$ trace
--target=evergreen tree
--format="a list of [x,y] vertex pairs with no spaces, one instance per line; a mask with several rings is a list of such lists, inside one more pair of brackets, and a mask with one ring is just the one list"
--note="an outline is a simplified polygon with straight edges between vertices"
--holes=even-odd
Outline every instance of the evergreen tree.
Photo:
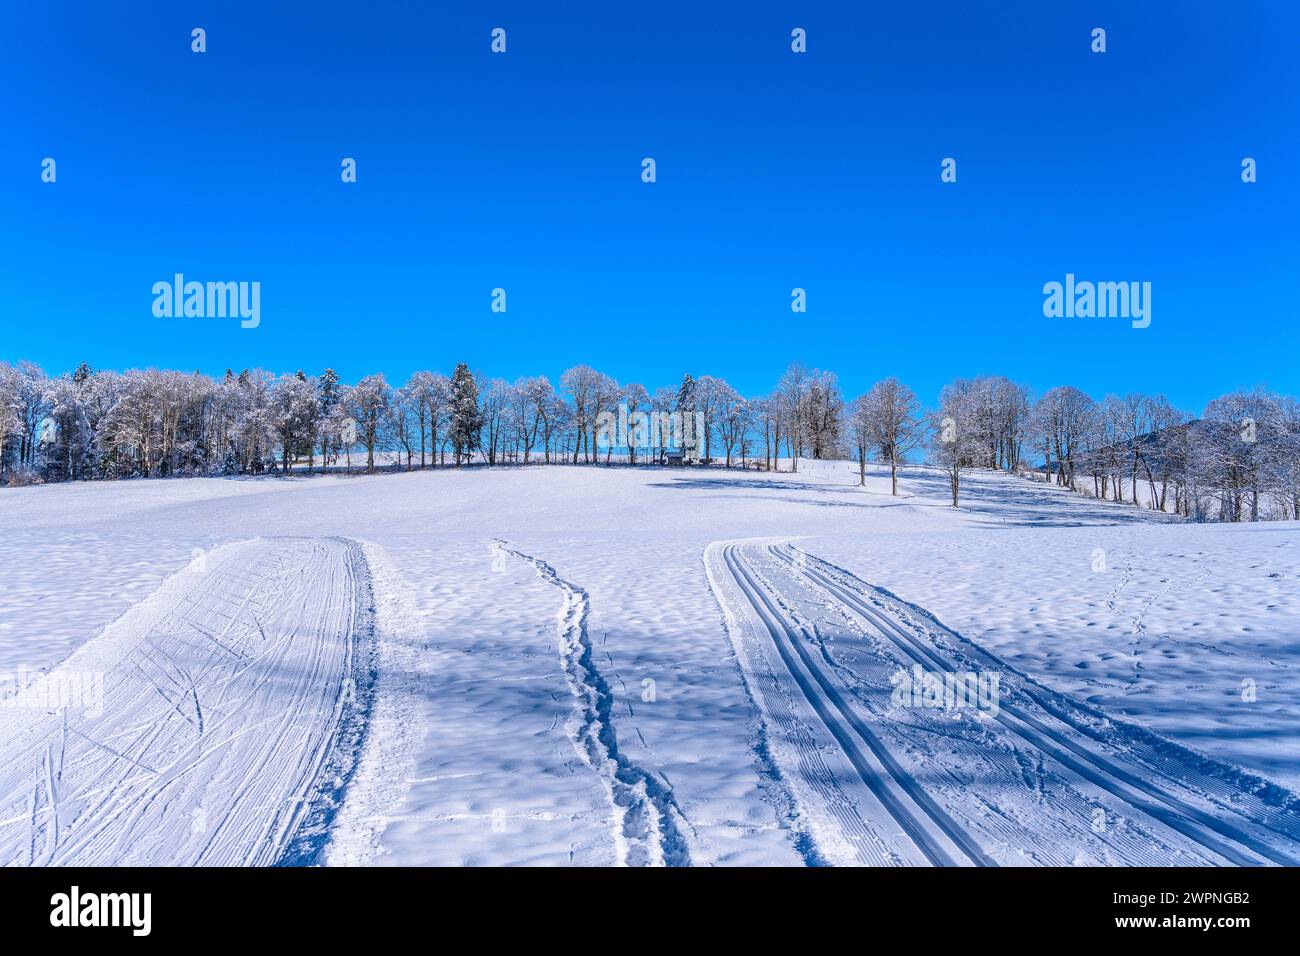
[[478,387],[472,374],[465,363],[458,363],[452,378],[452,412],[451,435],[456,465],[469,461],[473,451],[478,445],[483,422],[478,400]]
[[332,462],[337,459],[339,448],[338,436],[327,426],[341,400],[339,376],[332,368],[326,368],[318,381],[320,412],[320,420],[322,424],[322,431],[319,439],[323,462],[323,470],[327,471]]
[[677,399],[677,411],[686,412],[693,409],[695,402],[695,382],[692,376],[688,372],[683,378],[682,383],[679,389]]
[[678,392],[676,409],[679,416],[680,440],[682,444],[681,450],[685,459],[689,460],[695,456],[697,439],[694,435],[693,424],[696,405],[696,382],[689,373],[684,376]]

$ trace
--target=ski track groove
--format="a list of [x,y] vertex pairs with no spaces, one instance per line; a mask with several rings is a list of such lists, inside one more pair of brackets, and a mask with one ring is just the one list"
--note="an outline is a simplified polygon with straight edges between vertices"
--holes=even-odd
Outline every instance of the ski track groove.
[[560,660],[576,706],[576,719],[565,725],[576,752],[601,780],[610,804],[617,863],[626,866],[691,866],[689,846],[683,829],[689,825],[677,804],[670,785],[634,763],[619,750],[613,719],[613,694],[594,662],[594,648],[588,630],[590,599],[586,591],[560,577],[551,564],[497,541],[496,547],[530,565],[542,581],[562,591],[565,599],[556,618]]
[[[1020,679],[1027,703],[1003,700],[995,720],[1034,749],[1138,811],[1227,861],[1239,865],[1258,865],[1266,861],[1288,866],[1298,865],[1295,851],[1280,851],[1260,828],[1287,839],[1294,849],[1300,829],[1293,802],[1263,786],[1235,789],[1230,781],[1208,772],[1208,759],[1180,760],[1177,745],[1158,746],[1153,736],[1137,731],[1124,751],[1160,775],[1166,786],[1215,802],[1222,809],[1245,820],[1239,825],[1204,811],[1094,749],[1102,741],[1096,728],[1070,712],[1099,716],[1036,683],[960,635],[952,636],[982,662]],[[923,668],[952,673],[963,668],[942,656],[932,634],[943,627],[933,616],[855,578],[847,571],[788,546],[768,546],[768,552],[827,594],[892,643],[906,657]],[[1029,712],[1030,705],[1044,712],[1041,716]]]
[[[809,704],[833,736],[864,783],[907,836],[931,864],[947,866],[968,863],[980,866],[996,865],[974,841],[933,800],[922,786],[902,769],[877,737],[845,702],[802,645],[800,638],[754,579],[734,544],[723,549],[723,558],[737,585],[765,626],[777,652]],[[936,837],[935,828],[948,838],[946,842]],[[822,689],[813,688],[808,676]],[[869,749],[864,752],[858,741]]]
[[[55,677],[95,671],[103,676],[103,697],[99,707],[75,706],[46,711],[30,703],[0,711],[0,865],[267,865],[292,855],[294,862],[312,862],[320,851],[364,733],[371,658],[369,579],[360,547],[344,539],[268,538],[223,546],[176,575],[51,673]],[[351,697],[342,693],[348,679],[359,685]]]
[[[795,851],[810,865],[836,865],[848,863],[876,866],[903,866],[911,863],[898,854],[892,835],[882,829],[875,818],[867,819],[846,791],[848,775],[856,773],[845,759],[841,767],[836,752],[822,742],[814,725],[807,719],[808,703],[799,689],[780,679],[777,667],[767,660],[765,646],[775,648],[766,629],[761,640],[725,595],[721,575],[734,582],[730,567],[715,567],[709,557],[716,545],[705,551],[705,568],[722,612],[759,724],[755,760],[761,777],[766,764],[771,764],[778,789],[774,803],[779,823],[790,829]],[[825,807],[825,816],[809,812],[812,806]]]

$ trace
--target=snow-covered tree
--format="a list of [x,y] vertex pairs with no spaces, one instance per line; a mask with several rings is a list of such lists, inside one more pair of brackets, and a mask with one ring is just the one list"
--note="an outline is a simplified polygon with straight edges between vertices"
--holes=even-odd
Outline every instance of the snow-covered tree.
[[[722,441],[725,467],[731,468],[736,457],[743,457],[746,450],[745,437],[752,425],[752,415],[749,404],[737,391],[724,381],[718,379],[713,389],[713,415],[715,422],[713,429]],[[706,436],[709,420],[706,416]],[[706,437],[706,445],[710,444],[710,437]]]
[[944,470],[949,482],[952,506],[958,508],[962,470],[971,467],[984,450],[977,391],[969,380],[958,380],[942,388],[938,409],[930,415],[930,453],[935,463]]
[[601,374],[585,364],[567,369],[561,376],[561,385],[567,394],[572,407],[575,436],[572,462],[577,465],[580,453],[584,456],[584,460],[591,462],[594,452],[594,433],[597,417]]
[[[893,377],[878,382],[859,401],[858,413],[865,420],[854,425],[861,449],[864,436],[867,445],[877,448],[883,458],[890,463],[891,494],[897,495],[897,466],[921,441],[924,435],[920,404],[911,390]],[[864,465],[860,467],[864,480]],[[860,462],[865,455],[860,454]]]
[[[461,465],[481,451],[486,461],[562,461],[611,462],[616,448],[630,463],[663,461],[667,443],[677,441],[689,459],[724,453],[728,468],[762,446],[762,467],[773,471],[781,458],[840,456],[847,436],[864,482],[866,461],[873,449],[891,465],[891,485],[897,494],[897,466],[924,436],[917,398],[893,378],[879,382],[845,413],[834,374],[792,364],[769,396],[746,401],[719,377],[686,375],[677,387],[618,386],[611,377],[584,365],[566,370],[560,395],[543,376],[491,382],[480,397],[475,376],[462,364],[453,378],[419,371],[395,395],[378,375],[347,388],[329,368],[317,380],[301,372],[280,377],[254,368],[218,377],[164,370],[97,371],[86,365],[51,379],[33,363],[0,364],[0,477],[5,483],[215,474],[291,473],[304,456],[310,471],[318,448],[327,468],[358,444],[367,449],[367,468],[374,470],[376,450],[395,446],[412,468],[417,447],[422,465],[444,463],[448,445]],[[1209,403],[1200,420],[1179,411],[1161,396],[1134,392],[1097,401],[1070,385],[1053,388],[1030,406],[1025,388],[997,375],[955,381],[944,390],[940,412],[931,417],[931,458],[949,470],[956,498],[963,468],[1016,468],[1037,452],[1048,480],[1079,491],[1080,476],[1093,478],[1092,494],[1203,520],[1242,521],[1300,517],[1300,402],[1262,390],[1226,394]],[[626,438],[597,445],[597,427],[617,418],[626,407]],[[691,430],[647,426],[646,413],[661,427],[674,415],[690,419]],[[953,419],[956,441],[941,441],[943,419]],[[704,421],[700,435],[692,433],[697,411]]]
[[1054,462],[1056,469],[1056,483],[1075,489],[1077,466],[1088,445],[1088,436],[1093,433],[1097,412],[1096,402],[1073,386],[1059,386],[1048,391],[1033,407],[1031,428],[1044,454],[1046,473],[1051,479]]
[[483,420],[479,405],[478,388],[475,378],[465,363],[458,363],[451,380],[450,427],[450,438],[453,448],[456,467],[471,460],[474,450],[480,446]]
[[504,379],[494,378],[488,382],[479,397],[479,409],[482,426],[480,433],[483,456],[489,466],[495,465],[501,454],[508,426],[507,414],[512,404],[512,387]]
[[0,362],[0,476],[6,469],[6,451],[11,444],[9,440],[11,436],[17,436],[22,425],[20,395],[19,371],[6,363]]
[[285,476],[291,474],[294,461],[299,457],[310,454],[320,429],[321,418],[319,385],[300,371],[293,375],[282,376],[276,381],[272,391],[272,420],[281,450],[282,472]]
[[367,377],[345,391],[344,403],[355,424],[356,438],[367,449],[367,472],[373,472],[375,467],[375,453],[392,398],[391,388],[381,373]]
[[[647,417],[650,413],[650,397],[645,387],[638,383],[631,383],[622,389],[621,400],[626,412],[626,431],[625,440],[629,464],[636,465],[637,455],[639,447],[647,447],[647,456],[649,452],[648,446],[650,441]],[[641,438],[645,438],[645,445],[641,444]]]

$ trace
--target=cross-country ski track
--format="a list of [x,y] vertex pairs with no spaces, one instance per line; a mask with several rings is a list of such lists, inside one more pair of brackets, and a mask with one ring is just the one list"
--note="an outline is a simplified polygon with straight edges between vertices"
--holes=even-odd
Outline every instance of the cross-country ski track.
[[[783,541],[717,542],[706,550],[705,562],[752,698],[766,723],[768,746],[798,811],[791,826],[810,836],[825,860],[843,864],[941,865],[1107,864],[1295,865],[1300,858],[1300,815],[1290,793],[1137,728],[1125,725],[1041,686],[916,608]],[[890,697],[897,679],[918,669],[932,675],[998,674],[1001,688],[996,709],[901,706]]]
[[[716,542],[704,549],[704,565],[744,686],[761,730],[747,751],[740,740],[732,751],[768,777],[767,802],[800,858],[810,864],[915,866],[1098,865],[1296,865],[1300,860],[1300,810],[1292,793],[1050,689],[907,602],[790,543],[774,538]],[[239,541],[201,554],[51,671],[0,706],[0,865],[276,865],[321,863],[336,822],[366,738],[376,682],[375,602],[365,551],[349,537],[281,537]],[[593,597],[545,560],[497,540],[492,547],[527,566],[560,598],[554,626],[561,684],[573,698],[563,733],[580,759],[578,773],[599,781],[615,863],[634,866],[691,865],[701,843],[665,773],[643,754],[635,759],[619,748],[615,692],[601,671],[588,633]],[[901,676],[996,675],[996,705],[934,706],[895,693]]]
[[226,545],[202,555],[39,681],[0,708],[0,865],[267,865],[316,861],[363,738],[371,681],[370,585],[361,548],[349,540],[329,538],[265,538]]

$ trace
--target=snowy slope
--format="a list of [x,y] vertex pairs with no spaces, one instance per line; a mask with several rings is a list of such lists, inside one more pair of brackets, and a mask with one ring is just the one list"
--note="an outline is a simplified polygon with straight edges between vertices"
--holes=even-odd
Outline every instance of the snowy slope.
[[359,698],[354,661],[365,651],[357,625],[369,600],[356,548],[328,539],[279,539],[228,545],[197,560],[0,711],[0,862],[85,865],[168,864],[271,864],[310,847],[291,847],[291,837],[305,837],[304,820],[321,813],[319,787],[345,714]]
[[[750,687],[757,689],[800,804],[809,809],[816,844],[854,854],[841,862],[953,865],[1230,863],[1298,865],[1300,818],[1290,794],[1245,783],[1237,772],[1127,727],[1113,725],[1067,698],[1051,693],[984,650],[947,631],[929,615],[798,549],[778,544],[722,543],[711,546],[705,557],[724,603]],[[891,693],[899,675],[916,670],[937,675],[997,675],[986,706],[978,693],[964,708],[949,700],[932,707]],[[829,751],[849,757],[856,774],[828,772],[822,761]]]
[[[851,463],[801,462],[798,474],[562,466],[256,481],[193,480],[7,489],[0,496],[0,563],[12,570],[0,591],[0,672],[38,671],[125,634],[150,633],[139,609],[167,603],[171,580],[203,548],[253,539],[335,543],[362,572],[373,595],[374,704],[365,707],[365,744],[336,817],[327,785],[314,801],[313,825],[333,824],[326,859],[333,864],[634,864],[1278,862],[1295,856],[1288,788],[1300,787],[1298,526],[1200,527],[997,475],[971,475],[960,511],[946,507],[943,477],[926,469],[905,469],[898,499],[877,467],[861,489]],[[994,719],[959,725],[910,711],[902,721],[878,697],[908,653],[852,608],[853,594],[921,627],[920,639],[943,659],[963,641],[993,657],[1025,714],[1139,782],[1135,785],[1050,740],[1040,746]],[[313,728],[274,759],[283,800],[299,797],[306,752],[340,765],[322,693],[309,705],[286,693],[266,707],[299,708]],[[46,719],[7,786],[15,817],[68,786],[35,782],[56,733]],[[221,848],[221,859],[266,859],[295,851],[241,823],[246,839]],[[153,847],[151,860],[194,858],[186,821]],[[49,835],[33,844],[30,818],[2,862],[42,861]],[[743,547],[733,554],[746,585],[719,558],[723,543],[760,538],[788,550]],[[1042,704],[1119,735],[1086,741]],[[810,567],[838,582],[838,596],[804,572]],[[798,552],[809,565],[795,575],[785,559]],[[178,812],[191,813],[197,796],[187,791]],[[794,673],[827,711],[824,721]],[[1265,794],[1254,808],[1233,795]],[[360,637],[336,628],[335,644]],[[1171,784],[1190,766],[1200,776]],[[324,672],[342,673],[337,653]]]

